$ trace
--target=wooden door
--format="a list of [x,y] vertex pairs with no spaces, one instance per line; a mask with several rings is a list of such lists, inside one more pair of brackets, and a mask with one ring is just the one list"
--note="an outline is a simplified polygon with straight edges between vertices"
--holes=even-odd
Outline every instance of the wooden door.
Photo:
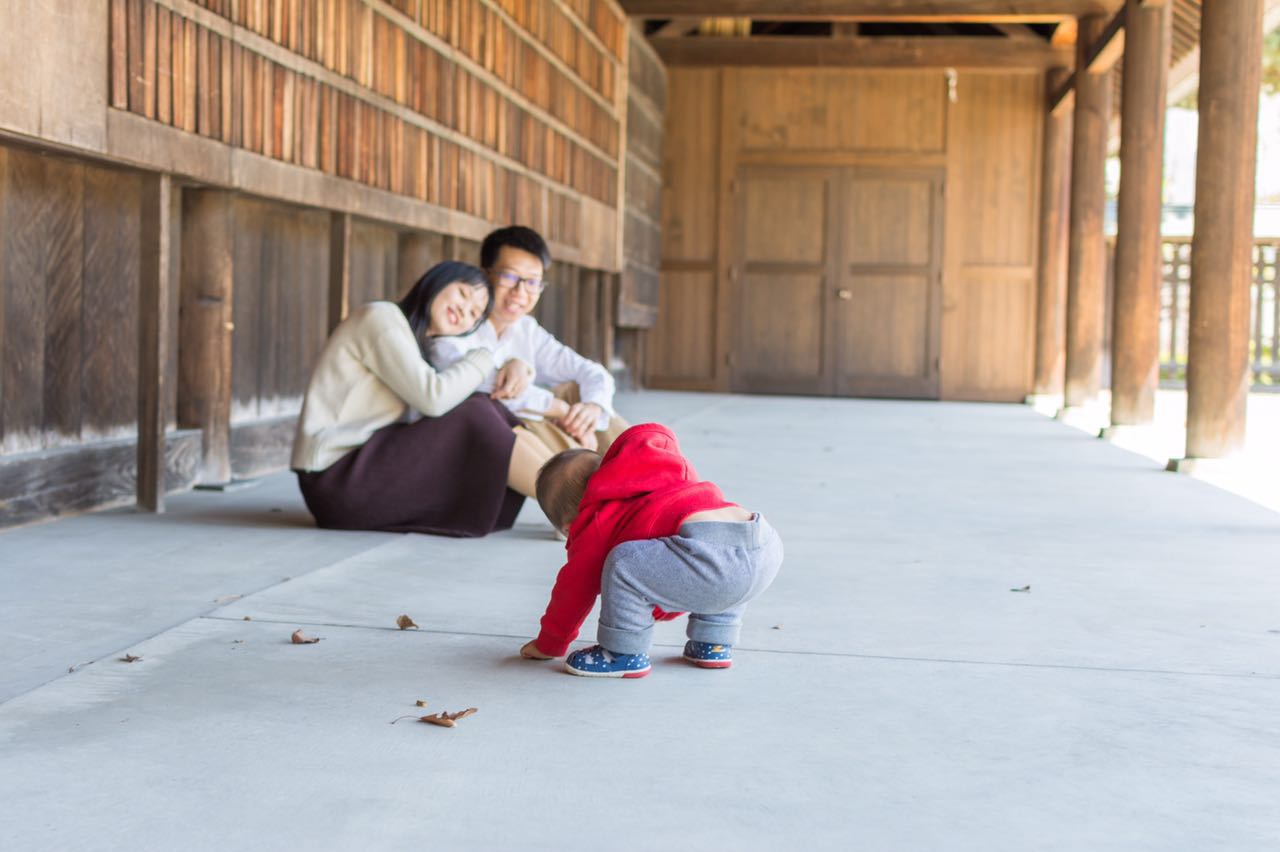
[[853,167],[842,172],[839,190],[839,272],[834,285],[833,322],[834,393],[838,395],[908,398],[937,398],[939,394],[939,358],[942,240],[942,171]]
[[780,168],[749,168],[740,172],[734,197],[738,207],[737,260],[730,272],[730,299],[721,301],[721,310],[732,310],[734,331],[730,362],[730,384],[733,391],[828,395],[832,390],[830,317],[831,283],[837,270],[833,258],[834,204],[840,186],[838,169]]

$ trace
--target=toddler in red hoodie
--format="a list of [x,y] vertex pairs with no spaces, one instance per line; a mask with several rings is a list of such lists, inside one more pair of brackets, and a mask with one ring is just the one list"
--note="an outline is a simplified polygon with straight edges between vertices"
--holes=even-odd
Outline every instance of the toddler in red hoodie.
[[705,668],[729,668],[746,604],[772,584],[784,555],[779,536],[762,517],[725,500],[717,485],[699,480],[670,430],[658,424],[640,424],[625,431],[603,456],[588,450],[569,450],[551,458],[539,473],[536,497],[550,521],[567,536],[567,561],[558,574],[538,636],[522,648],[523,657],[547,660],[565,654],[599,595],[601,602],[597,645],[569,654],[565,666],[570,673],[586,676],[638,678],[650,672],[649,650],[653,623],[690,612],[684,658]]

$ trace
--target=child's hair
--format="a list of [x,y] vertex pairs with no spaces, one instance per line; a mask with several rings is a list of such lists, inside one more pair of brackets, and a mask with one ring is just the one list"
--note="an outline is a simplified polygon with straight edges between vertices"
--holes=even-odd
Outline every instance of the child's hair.
[[474,332],[489,315],[493,301],[493,287],[482,270],[468,263],[457,261],[444,261],[433,266],[415,283],[397,304],[405,315],[417,339],[422,342],[430,325],[430,312],[433,301],[448,285],[459,282],[468,284],[477,289],[484,288],[489,298],[484,310],[474,326],[466,334]]
[[548,247],[544,239],[533,229],[524,226],[512,225],[492,231],[483,241],[480,252],[480,264],[486,270],[491,269],[496,262],[502,247],[507,246],[524,251],[539,258],[545,271],[550,267],[552,260]]
[[600,466],[602,458],[598,453],[585,449],[571,449],[556,454],[541,467],[536,482],[536,494],[540,507],[557,530],[565,531],[575,518],[589,480]]

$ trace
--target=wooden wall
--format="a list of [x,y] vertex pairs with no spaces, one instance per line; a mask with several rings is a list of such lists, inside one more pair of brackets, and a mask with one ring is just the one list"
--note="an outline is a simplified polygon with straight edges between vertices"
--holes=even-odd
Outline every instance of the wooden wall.
[[660,312],[648,346],[647,383],[669,388],[1017,400],[1029,392],[1033,357],[1035,230],[1043,81],[1036,71],[959,72],[955,102],[950,102],[944,69],[909,70],[670,67],[663,174]]

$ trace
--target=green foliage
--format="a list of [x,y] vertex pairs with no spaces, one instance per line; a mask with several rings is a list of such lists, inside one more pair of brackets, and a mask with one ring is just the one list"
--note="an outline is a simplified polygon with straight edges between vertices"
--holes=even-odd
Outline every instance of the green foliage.
[[1280,94],[1280,27],[1267,34],[1264,40],[1263,51],[1262,84],[1263,91],[1270,95]]

